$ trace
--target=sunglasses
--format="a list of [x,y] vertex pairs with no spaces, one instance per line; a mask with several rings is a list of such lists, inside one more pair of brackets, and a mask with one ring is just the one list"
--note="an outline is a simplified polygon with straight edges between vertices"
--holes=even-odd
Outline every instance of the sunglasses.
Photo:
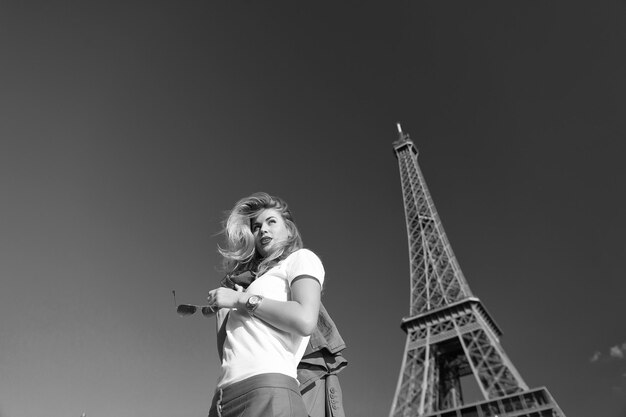
[[173,295],[177,313],[181,316],[188,316],[192,315],[196,313],[199,309],[203,315],[207,317],[210,317],[216,313],[216,310],[210,306],[206,305],[207,306],[200,306],[189,304],[177,304],[176,299],[175,290],[172,290]]

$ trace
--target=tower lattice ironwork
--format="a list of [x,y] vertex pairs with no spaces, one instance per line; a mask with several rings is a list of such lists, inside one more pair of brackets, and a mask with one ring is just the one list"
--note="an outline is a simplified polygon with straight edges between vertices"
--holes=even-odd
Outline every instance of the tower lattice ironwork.
[[[402,320],[402,328],[408,334],[398,382],[389,417],[431,416],[437,417],[566,417],[545,387],[529,389],[500,344],[501,331],[477,297],[473,295],[455,257],[417,161],[418,151],[409,136],[403,133],[398,123],[399,139],[393,143],[399,166],[408,237],[410,264],[410,314]],[[464,400],[463,388],[476,390],[474,402]]]

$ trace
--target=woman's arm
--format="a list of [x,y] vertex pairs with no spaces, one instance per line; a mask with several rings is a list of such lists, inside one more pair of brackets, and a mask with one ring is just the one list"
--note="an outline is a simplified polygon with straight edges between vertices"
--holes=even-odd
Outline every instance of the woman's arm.
[[[320,305],[321,289],[319,281],[313,277],[303,275],[296,277],[292,282],[291,289],[292,301],[280,301],[264,298],[254,312],[254,316],[259,318],[277,328],[281,330],[305,336],[310,335],[316,328]],[[253,294],[231,290],[227,288],[220,288],[210,291],[208,300],[210,304],[219,308],[235,308],[245,310],[246,303]]]

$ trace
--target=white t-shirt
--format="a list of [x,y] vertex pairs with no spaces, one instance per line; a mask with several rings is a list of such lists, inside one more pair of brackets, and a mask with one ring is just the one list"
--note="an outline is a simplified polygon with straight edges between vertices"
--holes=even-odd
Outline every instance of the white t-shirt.
[[[223,388],[233,383],[255,375],[266,373],[281,373],[296,378],[298,365],[305,351],[309,338],[283,331],[276,328],[256,317],[250,316],[246,310],[231,309],[226,324],[226,339],[224,343],[221,371],[217,386]],[[319,258],[309,249],[300,249],[291,254],[251,283],[245,292],[280,301],[292,300],[290,286],[293,279],[299,276],[305,275],[317,278],[321,286],[324,281],[325,271]]]

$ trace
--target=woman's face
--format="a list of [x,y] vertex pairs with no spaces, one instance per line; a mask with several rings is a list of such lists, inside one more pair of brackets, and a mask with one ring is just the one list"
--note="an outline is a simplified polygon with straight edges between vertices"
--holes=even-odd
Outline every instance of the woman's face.
[[290,233],[284,220],[280,212],[275,209],[270,208],[263,211],[255,218],[253,219],[251,228],[255,239],[255,245],[258,252],[264,257],[266,257],[279,247],[279,243],[286,241],[290,237]]

